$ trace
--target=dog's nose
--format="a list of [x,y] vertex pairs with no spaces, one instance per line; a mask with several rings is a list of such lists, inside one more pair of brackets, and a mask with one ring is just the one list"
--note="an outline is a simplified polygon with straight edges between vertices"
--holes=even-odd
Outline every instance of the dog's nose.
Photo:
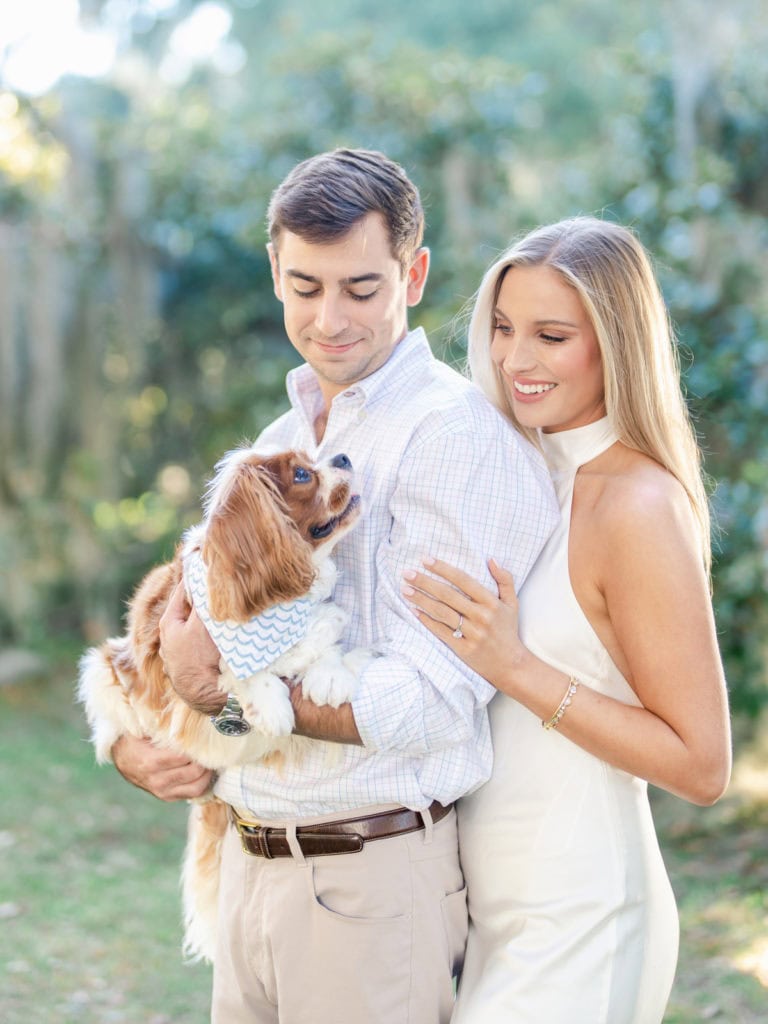
[[330,460],[330,465],[336,468],[348,471],[352,469],[352,465],[351,461],[347,455],[342,453],[335,456]]

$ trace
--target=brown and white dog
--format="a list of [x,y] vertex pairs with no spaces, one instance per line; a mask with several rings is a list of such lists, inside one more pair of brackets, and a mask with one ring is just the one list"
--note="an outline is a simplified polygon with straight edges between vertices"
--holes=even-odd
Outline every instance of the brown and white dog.
[[[81,661],[77,698],[84,704],[99,764],[111,760],[111,748],[122,734],[151,738],[158,745],[183,753],[204,766],[217,771],[267,757],[296,759],[312,740],[290,735],[295,719],[285,679],[301,680],[303,694],[319,704],[338,705],[352,698],[357,678],[372,656],[361,648],[344,654],[338,643],[347,616],[330,599],[337,574],[330,555],[334,546],[354,525],[360,514],[360,497],[352,491],[351,463],[343,454],[319,466],[300,451],[266,453],[244,447],[228,454],[219,464],[206,496],[204,521],[186,533],[171,562],[154,568],[140,583],[129,604],[126,634],[87,651]],[[221,736],[208,716],[192,710],[172,689],[160,656],[159,620],[177,583],[184,578],[189,593],[193,565],[207,590],[207,608],[197,608],[233,640],[236,655],[221,657],[219,686],[237,696],[252,730],[244,736]],[[221,841],[228,824],[228,807],[209,796],[192,805],[183,872],[185,930],[184,951],[189,957],[213,960]],[[266,618],[270,642],[277,641],[278,657],[266,666],[236,665],[238,649],[259,647],[252,635],[238,638],[238,629],[260,624]],[[274,612],[298,607],[301,633],[278,636],[283,618]]]

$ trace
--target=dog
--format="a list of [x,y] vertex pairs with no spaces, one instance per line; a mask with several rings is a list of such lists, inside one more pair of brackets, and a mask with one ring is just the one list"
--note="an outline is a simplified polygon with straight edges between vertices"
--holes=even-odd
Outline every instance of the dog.
[[[205,498],[203,522],[186,532],[171,561],[152,569],[137,588],[128,605],[126,634],[87,650],[80,662],[77,695],[86,712],[98,763],[110,762],[112,745],[124,734],[148,738],[216,771],[261,759],[298,759],[307,746],[317,741],[291,735],[295,720],[287,681],[301,681],[303,695],[316,703],[337,706],[352,699],[358,677],[374,655],[360,648],[344,653],[338,642],[348,617],[330,600],[337,576],[330,552],[360,519],[361,501],[353,489],[352,465],[342,453],[319,466],[302,451],[260,451],[245,446],[227,454],[218,466]],[[223,693],[235,693],[251,731],[244,735],[221,735],[208,716],[191,709],[173,690],[161,660],[159,621],[175,588],[183,579],[189,599],[213,636],[221,655],[219,685]],[[185,932],[183,946],[184,956],[194,960],[214,958],[221,841],[228,825],[229,808],[209,794],[192,804],[182,875]]]

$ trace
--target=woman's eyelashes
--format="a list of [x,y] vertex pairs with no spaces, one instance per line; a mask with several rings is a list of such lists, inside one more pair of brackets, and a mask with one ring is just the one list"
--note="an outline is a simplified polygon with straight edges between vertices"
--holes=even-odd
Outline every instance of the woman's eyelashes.
[[[508,323],[496,320],[493,325],[493,329],[495,333],[499,333],[504,336],[510,337],[514,335],[514,328]],[[567,340],[566,336],[557,335],[544,332],[540,332],[539,336],[545,343],[554,344],[561,343]]]

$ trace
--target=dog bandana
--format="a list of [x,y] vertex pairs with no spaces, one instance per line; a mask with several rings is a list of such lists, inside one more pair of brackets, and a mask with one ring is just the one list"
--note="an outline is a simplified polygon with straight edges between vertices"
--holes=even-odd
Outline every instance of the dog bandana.
[[244,623],[227,620],[221,621],[213,619],[209,610],[206,577],[206,567],[198,549],[188,553],[184,559],[184,578],[188,594],[194,607],[231,672],[239,680],[243,680],[266,668],[303,638],[314,601],[311,597],[303,597],[273,606]]

